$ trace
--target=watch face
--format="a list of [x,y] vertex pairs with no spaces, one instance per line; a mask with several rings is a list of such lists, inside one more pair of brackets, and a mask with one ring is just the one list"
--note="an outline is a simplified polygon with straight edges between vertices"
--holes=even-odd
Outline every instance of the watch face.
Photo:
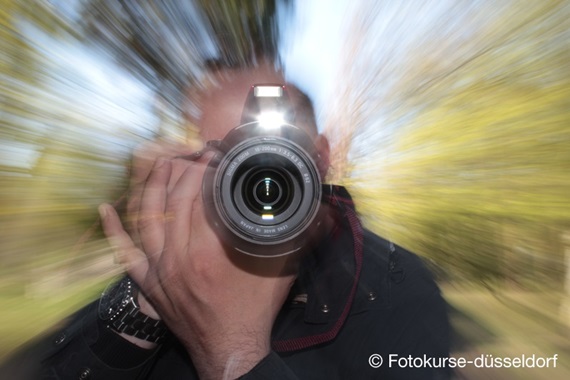
[[132,296],[132,285],[130,279],[124,278],[118,282],[110,284],[103,293],[99,303],[99,315],[102,320],[107,320],[114,316],[129,300]]

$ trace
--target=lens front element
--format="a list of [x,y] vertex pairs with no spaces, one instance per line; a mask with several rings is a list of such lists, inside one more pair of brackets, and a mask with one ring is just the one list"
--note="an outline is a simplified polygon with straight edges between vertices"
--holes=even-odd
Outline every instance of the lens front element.
[[269,177],[265,177],[256,184],[254,192],[254,196],[256,201],[262,205],[264,210],[271,210],[273,205],[281,198],[282,194],[281,187],[278,182],[273,179]]
[[291,173],[285,172],[275,169],[266,169],[264,168],[257,171],[245,180],[244,193],[243,195],[245,202],[251,211],[264,217],[266,220],[279,214],[290,205],[294,189],[292,182],[294,179]]

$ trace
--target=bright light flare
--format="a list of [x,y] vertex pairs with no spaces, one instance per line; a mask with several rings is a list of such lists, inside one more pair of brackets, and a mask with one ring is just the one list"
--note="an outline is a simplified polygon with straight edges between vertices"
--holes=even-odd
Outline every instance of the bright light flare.
[[258,115],[257,119],[261,127],[268,129],[274,129],[279,127],[285,123],[284,116],[281,112],[264,112]]

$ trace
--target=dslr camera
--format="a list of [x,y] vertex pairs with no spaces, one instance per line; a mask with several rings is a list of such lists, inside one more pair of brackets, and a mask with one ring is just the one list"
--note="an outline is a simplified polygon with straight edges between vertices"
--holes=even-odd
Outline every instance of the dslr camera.
[[311,137],[302,129],[293,124],[295,112],[287,87],[283,85],[252,85],[244,106],[240,125],[229,132],[222,140],[213,142],[216,153],[210,162],[203,179],[203,195],[206,212],[211,223],[224,243],[245,254],[262,257],[276,257],[296,252],[313,240],[321,223],[321,209],[322,187],[320,175],[317,167],[318,153]]

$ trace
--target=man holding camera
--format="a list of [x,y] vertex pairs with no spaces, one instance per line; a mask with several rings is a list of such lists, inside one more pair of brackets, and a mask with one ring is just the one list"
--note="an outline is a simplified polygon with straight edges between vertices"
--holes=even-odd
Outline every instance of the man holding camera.
[[[252,191],[234,192],[235,197],[243,196],[246,207],[262,207],[259,222],[212,220],[211,213],[223,213],[223,205],[204,202],[204,192],[224,187],[223,182],[211,189],[202,185],[209,161],[226,157],[228,152],[219,153],[217,146],[196,154],[184,147],[156,143],[137,153],[133,165],[130,197],[123,221],[109,204],[100,206],[103,230],[129,276],[107,290],[100,300],[78,312],[66,326],[47,341],[42,357],[41,371],[44,378],[145,379],[344,379],[348,378],[431,379],[448,378],[446,368],[392,368],[385,359],[391,354],[415,357],[447,357],[449,336],[445,304],[430,273],[416,256],[362,228],[349,195],[343,187],[324,185],[316,190],[319,209],[280,246],[276,255],[275,235],[248,235],[248,229],[265,230],[280,213],[271,209],[292,187],[303,186],[305,179],[288,187],[265,173],[251,184]],[[245,70],[221,69],[213,73],[214,84],[197,94],[202,115],[195,121],[203,141],[220,141],[244,121],[244,102],[255,84],[267,84],[287,90],[290,122],[310,140],[314,151],[292,170],[314,165],[315,178],[325,178],[329,164],[328,140],[318,133],[310,100],[293,86],[284,86],[284,77],[270,64],[263,63]],[[249,249],[233,243],[232,236],[242,233]]]

